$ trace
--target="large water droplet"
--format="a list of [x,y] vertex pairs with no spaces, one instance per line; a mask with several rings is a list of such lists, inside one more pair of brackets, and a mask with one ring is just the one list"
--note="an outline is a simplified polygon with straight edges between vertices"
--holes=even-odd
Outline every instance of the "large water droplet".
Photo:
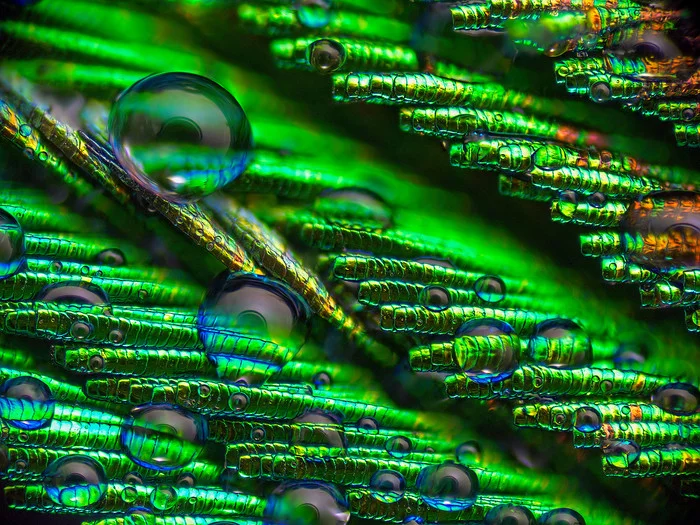
[[[627,247],[629,252],[628,257],[632,262],[661,269],[679,268],[690,269],[700,269],[700,193],[687,191],[667,191],[652,193],[631,204],[621,222],[622,230],[636,238],[634,247]],[[641,241],[641,248],[636,245]]]
[[56,503],[63,506],[73,508],[81,508],[95,504],[103,497],[106,491],[106,476],[103,466],[95,460],[87,456],[75,454],[62,457],[51,463],[43,473],[46,493]]
[[198,317],[198,326],[200,338],[209,354],[232,354],[227,348],[231,339],[241,336],[273,342],[295,350],[302,346],[307,337],[309,312],[304,302],[282,282],[252,274],[223,272],[213,283],[200,309]]
[[307,59],[312,67],[321,74],[329,74],[341,68],[344,64],[346,60],[346,53],[345,48],[339,41],[328,39],[319,39],[310,44],[307,49]]
[[627,468],[638,460],[640,455],[640,448],[638,444],[632,441],[626,440],[616,440],[603,443],[602,450],[608,464],[616,468],[623,469]]
[[344,454],[347,447],[346,439],[342,424],[338,418],[330,414],[321,411],[311,410],[300,416],[294,419],[293,423],[299,424],[299,428],[298,435],[294,435],[293,442],[303,445],[308,445],[316,447],[320,446],[328,449],[328,455],[333,456]]
[[25,258],[24,233],[18,221],[10,214],[0,207],[0,280],[10,277],[19,271],[24,266]]
[[109,305],[109,300],[107,295],[102,288],[88,283],[76,282],[60,282],[54,284],[48,285],[38,292],[34,298],[37,301],[70,304],[93,305]]
[[[55,402],[50,389],[42,380],[29,376],[21,376],[6,380],[0,387],[0,396],[13,400],[26,401],[17,403],[8,403],[7,412],[2,415],[10,424],[18,428],[31,430],[40,428],[49,424],[54,414]],[[22,417],[29,417],[29,419],[18,420],[13,418],[13,414]]]
[[532,512],[528,508],[518,505],[502,504],[496,506],[489,510],[484,521],[484,525],[536,525],[536,520]]
[[123,92],[114,103],[110,115],[110,143],[120,164],[138,184],[168,199],[181,202],[196,199],[218,190],[238,177],[246,167],[252,145],[252,136],[249,122],[243,110],[234,97],[218,84],[204,77],[187,73],[161,73],[144,78]]
[[412,450],[412,446],[411,442],[407,437],[403,436],[393,436],[387,440],[385,444],[385,448],[389,455],[395,458],[403,458],[407,456]]
[[170,470],[185,466],[197,458],[203,448],[207,433],[205,421],[197,415],[189,413],[182,409],[168,405],[147,405],[133,409],[131,417],[124,425],[121,435],[121,441],[124,451],[139,465],[160,470]]
[[265,511],[265,515],[268,523],[282,523],[286,525],[343,525],[348,522],[350,515],[347,502],[344,497],[335,486],[319,482],[304,482],[286,482],[277,487],[270,496]]
[[661,387],[652,395],[652,402],[667,412],[679,415],[690,415],[697,412],[700,401],[700,390],[696,387],[690,384],[684,383],[672,383]]
[[574,427],[581,432],[592,432],[600,429],[602,424],[602,418],[599,412],[595,408],[589,407],[581,407],[576,410],[575,414]]
[[456,335],[459,336],[478,336],[501,335],[506,335],[514,333],[514,329],[507,323],[493,318],[482,318],[480,319],[474,319],[466,322],[457,330]]
[[311,28],[320,28],[328,25],[331,19],[331,14],[332,0],[296,0],[296,6],[297,18],[302,25]]
[[422,499],[429,505],[437,509],[451,511],[465,509],[473,505],[476,500],[478,488],[478,478],[473,471],[461,465],[452,463],[444,463],[440,465],[433,465],[423,468],[419,474],[416,484]]
[[478,297],[482,300],[488,303],[493,304],[497,303],[504,299],[506,291],[505,283],[499,277],[493,276],[484,276],[479,278],[474,285],[474,289]]
[[378,470],[372,476],[370,482],[370,489],[374,497],[382,502],[389,503],[397,501],[404,496],[406,485],[404,477],[398,472],[391,470]]
[[566,508],[559,508],[550,511],[540,516],[537,524],[544,525],[585,525],[586,523],[583,517],[579,513],[572,509]]
[[427,286],[421,290],[419,297],[421,304],[431,311],[441,311],[447,309],[450,304],[450,298],[447,290],[439,286]]
[[538,324],[528,344],[528,351],[530,358],[536,362],[557,368],[586,366],[592,359],[592,350],[590,341],[584,330],[571,320],[559,318],[544,321]]

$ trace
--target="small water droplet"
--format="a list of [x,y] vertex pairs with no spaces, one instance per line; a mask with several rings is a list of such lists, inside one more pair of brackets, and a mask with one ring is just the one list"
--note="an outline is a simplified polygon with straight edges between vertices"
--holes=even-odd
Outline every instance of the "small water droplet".
[[410,454],[412,447],[411,441],[407,437],[403,436],[393,436],[386,441],[385,448],[389,454],[391,456],[395,458],[403,458]]
[[453,463],[444,463],[440,465],[431,465],[423,468],[417,477],[416,485],[423,500],[430,506],[440,510],[451,511],[467,509],[473,505],[476,500],[479,485],[477,475],[465,466]]
[[574,427],[578,430],[586,433],[595,431],[600,429],[602,424],[602,418],[599,412],[595,408],[589,407],[581,407],[576,410],[574,420]]
[[376,471],[372,476],[370,482],[370,490],[373,496],[380,501],[386,503],[391,503],[397,501],[403,497],[406,487],[406,483],[404,478],[399,472],[384,469]]
[[478,297],[482,300],[488,303],[493,304],[497,303],[504,299],[506,291],[505,283],[499,277],[493,276],[484,276],[479,278],[474,285],[474,289]]
[[448,308],[450,304],[450,298],[447,290],[439,286],[427,286],[421,290],[419,298],[421,304],[431,311],[442,311]]
[[307,59],[312,67],[318,72],[324,74],[329,74],[335,72],[343,66],[346,60],[346,52],[344,47],[339,41],[328,39],[321,39],[309,44],[307,51]]

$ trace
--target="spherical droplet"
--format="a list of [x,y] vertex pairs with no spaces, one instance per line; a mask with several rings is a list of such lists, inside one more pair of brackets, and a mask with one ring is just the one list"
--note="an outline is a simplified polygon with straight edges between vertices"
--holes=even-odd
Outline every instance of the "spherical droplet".
[[505,283],[499,277],[493,276],[484,276],[479,278],[474,285],[474,289],[478,297],[482,300],[488,303],[493,304],[497,303],[504,299],[506,291]]
[[379,425],[377,421],[373,418],[369,417],[363,417],[358,420],[357,425],[358,431],[363,433],[376,435],[379,431]]
[[335,72],[343,66],[346,60],[346,52],[344,47],[339,41],[328,39],[319,39],[309,45],[307,49],[307,59],[312,67],[321,74],[329,74]]
[[184,202],[196,199],[217,191],[238,177],[246,167],[252,145],[252,136],[249,122],[241,106],[232,95],[219,85],[204,77],[187,73],[161,73],[144,78],[123,92],[112,106],[109,121],[109,141],[120,164],[139,185],[170,200]]
[[192,474],[188,473],[183,473],[185,474],[180,475],[176,481],[176,485],[182,487],[188,487],[190,488],[195,486],[196,482],[195,478]]
[[639,458],[640,454],[640,448],[638,444],[632,441],[626,440],[616,440],[603,443],[602,450],[608,464],[619,469],[625,469],[636,462]]
[[599,412],[595,408],[589,407],[581,407],[576,410],[574,420],[574,427],[581,432],[592,432],[600,429],[602,424],[602,418]]
[[695,116],[695,110],[691,108],[684,108],[681,113],[681,117],[684,121],[688,121],[692,120]]
[[124,483],[138,485],[142,485],[144,482],[141,476],[141,475],[136,472],[130,472],[125,475],[123,479]]
[[104,264],[110,266],[122,266],[126,264],[126,258],[123,252],[116,248],[109,248],[111,249],[106,249],[98,253],[95,258],[98,263]]
[[609,83],[600,81],[602,82],[597,82],[592,85],[589,90],[589,95],[591,99],[595,102],[600,103],[610,100],[612,94],[612,90]]
[[370,482],[370,490],[375,498],[385,503],[389,503],[397,501],[403,497],[406,487],[406,483],[404,477],[398,472],[391,470],[378,470],[372,476]]
[[131,503],[137,499],[138,495],[138,490],[132,486],[124,487],[120,494],[121,499],[126,503]]
[[476,474],[471,470],[461,465],[453,463],[444,463],[440,465],[431,465],[423,468],[419,473],[416,485],[423,500],[429,505],[440,510],[452,511],[465,509],[471,507],[476,500],[478,489],[478,480]]
[[93,328],[89,323],[81,321],[75,321],[71,326],[70,330],[70,334],[74,339],[79,340],[83,340],[87,338],[92,334]]
[[[42,380],[29,376],[21,376],[8,379],[0,386],[0,396],[20,402],[10,403],[7,412],[3,413],[3,417],[13,426],[27,430],[33,430],[49,425],[54,414],[55,402],[49,387]],[[29,416],[29,419],[19,420],[13,418],[13,412],[19,416],[20,412],[25,417]]]
[[389,454],[391,456],[395,458],[403,458],[407,456],[412,450],[412,446],[411,442],[407,437],[403,436],[393,436],[386,441],[385,448]]
[[519,505],[501,504],[490,509],[485,518],[484,525],[534,525],[537,523],[533,514],[528,508]]
[[312,380],[314,387],[318,389],[331,387],[332,383],[332,380],[330,376],[327,372],[320,372],[315,374]]
[[16,273],[24,266],[25,260],[25,256],[24,233],[18,221],[11,215],[0,207],[0,280],[10,277]]
[[331,14],[332,0],[296,0],[296,11],[299,22],[306,27],[315,29],[324,27],[331,21]]
[[223,272],[214,282],[200,308],[197,323],[200,337],[207,352],[211,355],[225,353],[226,346],[243,336],[252,339],[270,341],[291,349],[298,349],[304,342],[308,332],[309,311],[305,303],[282,282],[255,275]]
[[530,339],[528,346],[528,354],[533,361],[557,368],[572,368],[589,365],[592,359],[592,349],[590,340],[584,330],[571,320],[560,318],[546,320],[538,324],[533,335]]
[[572,509],[566,508],[558,508],[541,515],[538,521],[538,525],[587,525],[584,519],[579,513]]
[[108,340],[113,344],[117,344],[121,343],[124,339],[124,334],[121,330],[117,329],[113,329],[108,335]]
[[347,447],[346,439],[343,427],[340,420],[336,417],[329,413],[317,410],[310,410],[293,420],[297,427],[292,439],[292,444],[298,444],[316,446],[321,446],[328,449],[329,455],[336,456],[344,453]]
[[35,295],[34,300],[38,301],[69,304],[94,305],[100,305],[109,306],[109,300],[107,295],[101,287],[92,284],[79,282],[61,282],[53,284],[47,285]]
[[249,404],[249,398],[245,393],[239,392],[231,395],[229,399],[229,407],[233,412],[240,413],[244,412]]
[[535,166],[543,170],[554,170],[562,168],[566,162],[567,156],[566,151],[560,146],[550,144],[545,146],[540,147],[532,154],[532,161]]
[[345,525],[350,517],[347,501],[336,487],[325,483],[309,481],[284,482],[274,490],[270,496],[265,511],[265,516],[269,522],[280,523],[287,525]]
[[432,311],[442,311],[449,307],[450,303],[450,298],[447,290],[439,286],[427,286],[421,290],[419,297],[420,303],[428,309]]
[[131,416],[122,429],[121,438],[122,447],[132,460],[144,467],[166,471],[185,466],[197,458],[203,448],[207,433],[205,423],[199,416],[170,405],[146,405],[134,409]]
[[164,511],[173,507],[177,500],[177,493],[175,489],[166,485],[161,485],[154,488],[150,495],[150,500],[154,509]]
[[456,449],[456,458],[459,463],[465,464],[478,463],[481,457],[481,448],[477,441],[466,441],[458,446]]
[[602,192],[596,192],[588,196],[587,201],[589,205],[595,208],[601,208],[605,205],[606,197]]
[[700,400],[700,390],[696,387],[687,383],[672,383],[661,387],[652,395],[652,402],[667,412],[678,415],[691,415],[697,413]]
[[[681,268],[685,270],[700,269],[700,252],[697,248],[700,244],[700,193],[688,191],[662,191],[652,193],[631,204],[621,221],[621,230],[635,239],[634,246],[627,247],[627,256],[632,262],[657,269],[666,269]],[[628,243],[623,235],[623,243]]]
[[509,324],[499,320],[491,318],[482,318],[468,321],[459,328],[456,333],[457,336],[477,336],[500,335],[506,335],[514,333],[514,329]]
[[88,361],[88,365],[89,369],[93,372],[99,372],[103,370],[105,363],[104,359],[100,354],[95,354],[90,357]]
[[95,460],[87,456],[76,454],[72,454],[60,458],[52,462],[43,473],[45,489],[50,499],[61,506],[73,508],[83,508],[97,503],[104,495],[107,489],[106,476],[103,466]]

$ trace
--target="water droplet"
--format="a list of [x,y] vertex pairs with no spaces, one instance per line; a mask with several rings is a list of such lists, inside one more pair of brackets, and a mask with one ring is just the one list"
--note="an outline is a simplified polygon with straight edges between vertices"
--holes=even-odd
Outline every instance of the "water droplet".
[[[21,376],[8,379],[0,386],[0,396],[13,400],[20,400],[16,407],[17,411],[13,405],[3,416],[12,426],[27,430],[34,430],[49,425],[54,414],[55,402],[50,389],[42,380],[29,376]],[[31,418],[24,420],[10,419],[12,412],[19,412]]]
[[28,137],[31,135],[32,131],[32,127],[26,124],[22,124],[19,129],[19,131],[20,135],[24,137]]
[[538,324],[533,335],[530,339],[528,346],[528,354],[533,361],[557,368],[568,368],[584,366],[590,364],[592,357],[592,350],[590,340],[585,332],[577,324],[570,320],[558,318],[544,321]]
[[18,221],[11,215],[0,207],[0,280],[10,277],[16,273],[24,266],[25,260],[25,256],[24,233]]
[[120,164],[136,182],[148,190],[170,200],[184,202],[203,197],[220,189],[238,177],[246,167],[252,145],[252,136],[249,122],[243,110],[234,97],[218,84],[204,77],[187,73],[162,73],[147,77],[137,82],[121,94],[114,103],[109,118],[109,141]]
[[391,470],[378,470],[372,476],[370,482],[370,490],[375,498],[385,503],[391,503],[397,501],[403,497],[406,487],[406,483],[404,477],[398,472]]
[[439,286],[427,286],[421,290],[419,297],[420,303],[428,309],[432,311],[441,311],[447,309],[450,304],[450,298],[447,290]]
[[122,500],[126,503],[131,503],[135,501],[138,496],[138,490],[132,486],[128,486],[122,490],[120,495]]
[[125,475],[123,479],[124,483],[128,484],[141,485],[144,483],[142,478],[138,473],[134,472],[130,472]]
[[199,334],[205,348],[210,355],[220,353],[230,341],[234,341],[241,336],[273,342],[289,348],[298,349],[304,342],[308,332],[309,311],[304,302],[282,282],[251,274],[235,274],[224,272],[214,282],[200,308],[198,319]]
[[312,378],[312,382],[317,389],[326,388],[330,387],[332,383],[332,380],[330,376],[327,372],[319,372]]
[[667,412],[678,415],[691,415],[697,413],[700,400],[700,390],[691,384],[683,383],[672,383],[661,387],[652,395],[652,402]]
[[559,146],[550,144],[539,148],[532,154],[532,161],[535,166],[543,170],[556,170],[562,168],[566,162],[567,156],[565,150]]
[[177,478],[176,485],[182,487],[188,487],[190,488],[195,486],[196,482],[195,477],[189,473],[185,473],[181,475]]
[[506,335],[514,333],[514,329],[509,324],[499,320],[491,318],[482,318],[468,321],[459,328],[456,333],[457,336],[477,336],[500,335]]
[[172,508],[175,504],[177,500],[177,493],[174,488],[164,485],[159,485],[150,493],[150,499],[151,503],[155,509],[164,511]]
[[47,494],[52,501],[65,507],[76,508],[86,507],[97,503],[104,495],[107,488],[105,471],[101,464],[88,456],[74,454],[57,459],[52,462],[43,473],[45,489]]
[[91,371],[96,372],[101,372],[104,367],[105,362],[103,357],[100,355],[94,355],[89,358],[88,365]]
[[206,426],[203,419],[182,409],[168,405],[146,405],[134,409],[131,416],[122,429],[121,438],[122,447],[132,460],[144,467],[166,471],[185,466],[195,459],[202,450],[206,436]]
[[307,49],[307,59],[312,67],[318,72],[324,74],[329,74],[335,72],[343,66],[346,60],[346,52],[344,47],[340,42],[329,39],[320,39],[310,44]]
[[68,304],[99,305],[109,306],[109,300],[107,294],[98,286],[89,283],[75,282],[60,282],[53,284],[47,285],[35,295],[34,300],[48,302]]
[[497,303],[504,299],[506,291],[505,283],[499,277],[493,276],[483,276],[476,281],[474,285],[474,289],[478,297],[482,300],[488,303],[493,304]]
[[309,481],[284,482],[274,490],[270,496],[265,511],[265,517],[271,522],[289,525],[344,525],[349,521],[350,515],[346,499],[334,485],[324,483]]
[[601,81],[593,84],[589,89],[589,95],[592,100],[597,103],[602,103],[607,101],[611,99],[612,94],[612,90],[609,84]]
[[208,397],[211,393],[211,389],[208,385],[204,384],[200,384],[198,387],[198,394],[199,396],[204,398]]
[[63,268],[63,264],[59,261],[52,261],[49,267],[50,272],[53,273],[60,273]]
[[700,242],[700,193],[687,191],[663,191],[650,194],[631,204],[621,222],[622,231],[636,238],[635,245],[641,241],[644,245],[639,249],[631,249],[627,255],[631,261],[642,265],[660,269],[669,269],[681,267],[687,270],[700,268],[700,250],[696,249]]
[[377,421],[373,418],[369,417],[364,417],[358,420],[357,425],[358,431],[362,433],[376,435],[379,431],[379,425]]
[[108,340],[113,344],[117,344],[121,343],[124,339],[124,334],[121,330],[117,329],[113,329],[108,335]]
[[481,457],[481,448],[477,441],[468,441],[459,445],[456,449],[456,458],[459,463],[467,464],[478,463]]
[[584,518],[577,512],[572,509],[566,508],[559,508],[550,511],[540,516],[537,524],[544,525],[586,525]]
[[231,410],[237,413],[241,413],[245,411],[249,403],[249,397],[244,393],[239,392],[231,395],[229,399],[229,406]]
[[114,248],[110,249],[106,249],[98,253],[95,258],[97,262],[110,266],[116,267],[126,265],[126,258],[124,254],[121,250]]
[[256,442],[262,442],[266,437],[266,433],[264,429],[260,427],[256,427],[251,430],[251,439]]
[[601,208],[605,205],[606,197],[602,192],[596,192],[587,197],[587,201],[589,205],[595,208]]
[[691,121],[695,116],[695,110],[691,108],[686,108],[682,110],[681,114],[681,118],[686,121]]
[[523,506],[507,504],[501,504],[490,509],[485,518],[484,525],[535,525],[537,522],[532,512],[527,508]]
[[638,444],[632,441],[626,440],[615,440],[603,443],[602,450],[608,464],[616,468],[623,469],[627,468],[638,460],[640,455],[640,448]]
[[328,413],[316,410],[309,410],[304,414],[294,419],[292,422],[299,426],[298,433],[296,431],[292,439],[292,443],[325,447],[329,449],[329,455],[336,456],[344,453],[347,447],[347,444],[343,426],[338,418]]
[[88,323],[81,321],[75,321],[72,325],[70,329],[70,334],[74,339],[79,340],[83,340],[87,338],[91,335],[93,330],[92,326]]
[[449,511],[460,510],[471,507],[476,500],[478,488],[478,480],[476,474],[471,470],[461,465],[453,463],[444,463],[440,465],[433,465],[425,467],[420,471],[416,484],[422,499],[429,505],[437,509]]
[[332,0],[297,0],[295,5],[298,20],[303,25],[309,28],[321,28],[327,25],[331,19],[331,14]]
[[579,198],[577,193],[571,190],[567,190],[559,193],[558,198],[561,202],[574,204],[578,203]]
[[407,437],[403,436],[393,436],[386,441],[385,448],[389,454],[391,456],[395,458],[403,458],[407,456],[412,450],[412,446],[411,442]]
[[46,162],[49,158],[49,157],[48,153],[44,151],[40,151],[38,155],[38,157],[39,161],[44,162]]
[[581,432],[592,432],[600,429],[602,424],[602,418],[599,412],[595,408],[589,407],[580,407],[575,411],[574,427]]

